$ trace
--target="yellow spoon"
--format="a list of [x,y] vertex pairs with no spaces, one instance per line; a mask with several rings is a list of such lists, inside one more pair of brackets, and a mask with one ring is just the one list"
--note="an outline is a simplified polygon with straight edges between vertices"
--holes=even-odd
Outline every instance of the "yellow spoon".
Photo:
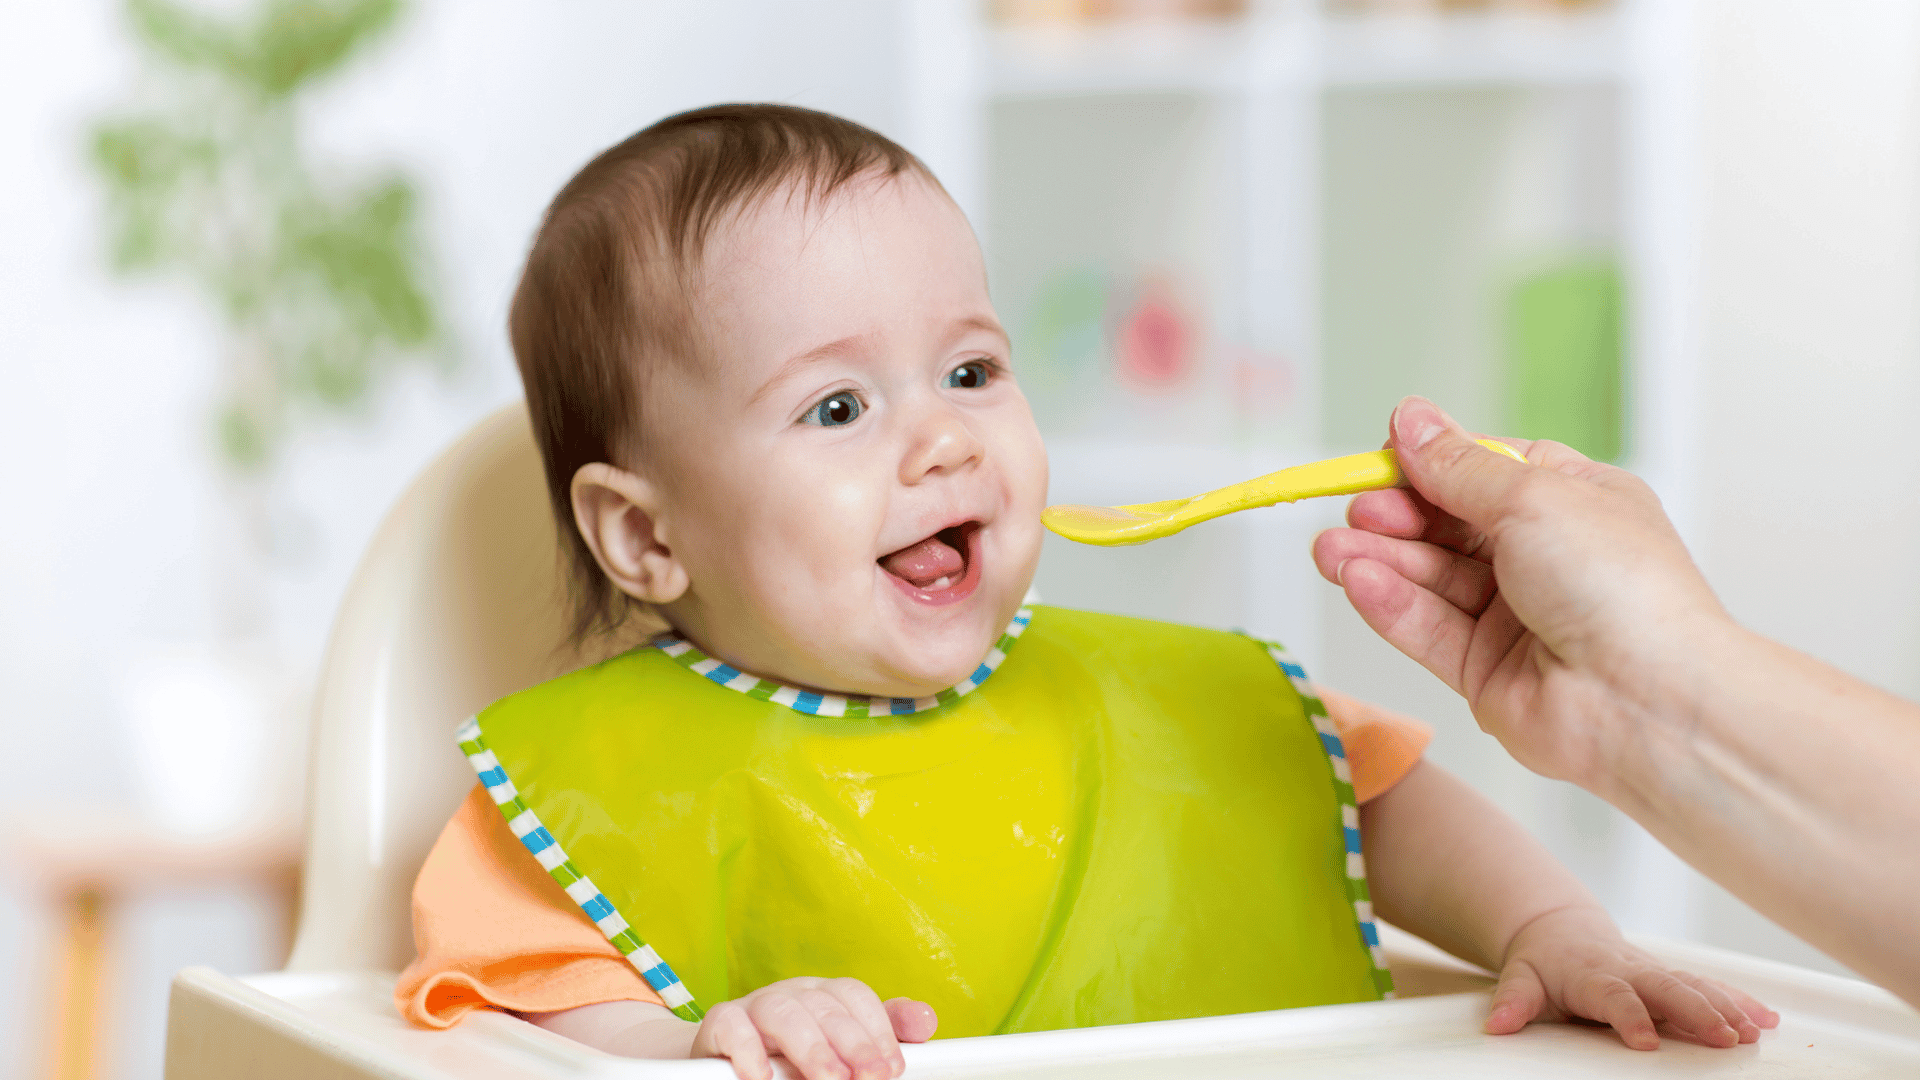
[[[1140,544],[1176,533],[1191,525],[1237,511],[1315,497],[1344,495],[1405,485],[1393,450],[1379,450],[1292,467],[1190,498],[1111,507],[1064,504],[1046,508],[1041,522],[1055,533],[1075,542],[1104,546]],[[1511,447],[1491,439],[1481,439],[1479,444],[1524,463],[1526,459]]]

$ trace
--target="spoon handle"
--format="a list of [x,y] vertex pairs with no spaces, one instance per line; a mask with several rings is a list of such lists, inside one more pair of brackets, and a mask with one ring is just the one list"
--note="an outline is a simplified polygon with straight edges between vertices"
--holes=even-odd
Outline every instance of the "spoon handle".
[[[1380,450],[1351,455],[1290,467],[1211,492],[1196,499],[1194,509],[1209,518],[1240,510],[1311,498],[1352,494],[1407,485],[1393,450]],[[1481,439],[1479,444],[1523,463],[1527,460],[1507,445],[1491,439]]]
[[1357,493],[1403,485],[1405,481],[1393,450],[1381,450],[1350,455],[1282,469],[1222,490],[1235,492],[1251,507],[1310,498]]

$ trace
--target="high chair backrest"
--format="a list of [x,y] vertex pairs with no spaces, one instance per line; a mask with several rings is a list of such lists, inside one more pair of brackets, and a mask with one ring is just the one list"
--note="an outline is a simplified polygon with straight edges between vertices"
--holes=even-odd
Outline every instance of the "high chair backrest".
[[309,819],[299,928],[289,970],[399,969],[412,959],[410,887],[431,845],[475,778],[452,740],[460,721],[502,696],[579,666],[579,658],[560,650],[564,635],[564,583],[541,468],[524,406],[517,403],[490,416],[432,463],[389,512],[357,569],[336,618],[317,688],[309,770]]

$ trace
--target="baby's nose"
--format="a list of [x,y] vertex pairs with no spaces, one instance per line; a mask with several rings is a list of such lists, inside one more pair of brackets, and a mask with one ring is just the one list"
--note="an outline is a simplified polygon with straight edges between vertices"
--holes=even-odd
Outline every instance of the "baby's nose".
[[901,482],[915,484],[930,475],[959,469],[979,462],[984,456],[985,446],[959,414],[950,408],[934,407],[916,419],[912,440],[902,461]]

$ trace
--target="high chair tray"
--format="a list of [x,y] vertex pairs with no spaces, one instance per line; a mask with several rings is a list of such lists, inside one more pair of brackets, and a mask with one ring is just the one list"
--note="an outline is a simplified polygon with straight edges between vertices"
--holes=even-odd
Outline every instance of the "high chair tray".
[[[1076,1030],[948,1040],[904,1048],[909,1078],[1157,1080],[1163,1078],[1313,1077],[1318,1078],[1639,1078],[1738,1074],[1742,1077],[1920,1077],[1920,1015],[1886,992],[1867,984],[1701,946],[1657,940],[1640,943],[1675,966],[1737,984],[1782,1013],[1781,1025],[1754,1045],[1719,1051],[1668,1038],[1657,1052],[1630,1051],[1606,1028],[1538,1023],[1513,1036],[1481,1035],[1491,980],[1410,937],[1383,927],[1396,978],[1409,996],[1400,1000]],[[266,974],[235,979],[202,967],[177,975],[172,992],[166,1074],[172,1080],[273,1076],[282,1080],[371,1077],[399,1080],[645,1080],[724,1080],[732,1070],[721,1061],[653,1062],[607,1056],[502,1013],[477,1012],[449,1032],[418,1030],[402,1021],[391,1004],[392,976],[373,972]]]

